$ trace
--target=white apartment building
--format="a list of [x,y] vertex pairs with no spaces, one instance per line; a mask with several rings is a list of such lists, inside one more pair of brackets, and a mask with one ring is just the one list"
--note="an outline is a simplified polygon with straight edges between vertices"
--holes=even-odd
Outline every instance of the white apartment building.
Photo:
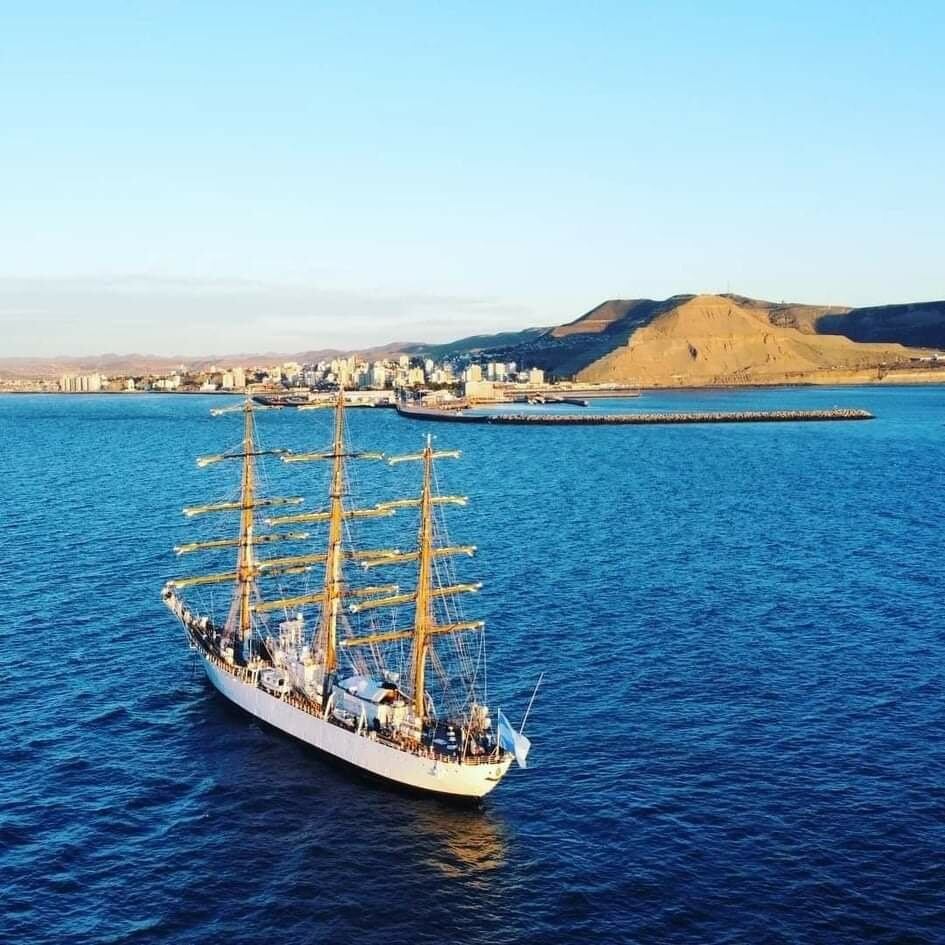
[[102,390],[104,383],[107,379],[97,373],[86,375],[65,374],[60,377],[59,386],[61,391],[66,392],[98,392]]

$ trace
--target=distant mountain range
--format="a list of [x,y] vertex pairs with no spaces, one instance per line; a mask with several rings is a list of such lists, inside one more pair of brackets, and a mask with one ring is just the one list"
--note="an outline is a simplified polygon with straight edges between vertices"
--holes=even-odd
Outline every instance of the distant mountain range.
[[[552,327],[465,337],[449,343],[398,342],[356,351],[368,360],[404,355],[431,357],[470,356],[542,367],[555,376],[656,386],[739,383],[775,383],[801,380],[808,375],[829,381],[829,375],[875,371],[891,364],[907,362],[922,349],[945,349],[945,300],[861,308],[768,302],[737,295],[679,295],[660,301],[647,299],[607,300],[568,324]],[[202,357],[104,354],[96,357],[58,358],[0,358],[0,375],[33,376],[95,371],[110,374],[142,374],[171,371],[182,363],[194,368],[295,361],[310,362],[350,353],[328,348],[303,352],[239,354]]]

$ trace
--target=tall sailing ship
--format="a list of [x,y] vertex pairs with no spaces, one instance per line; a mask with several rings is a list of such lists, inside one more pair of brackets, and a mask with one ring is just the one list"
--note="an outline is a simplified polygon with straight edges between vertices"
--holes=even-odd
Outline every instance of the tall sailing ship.
[[[212,684],[232,702],[269,724],[366,773],[420,791],[476,801],[493,791],[515,760],[524,768],[530,742],[499,710],[494,721],[484,696],[487,675],[482,620],[465,620],[458,605],[461,596],[479,591],[481,584],[456,582],[451,560],[475,553],[475,547],[448,544],[441,507],[466,504],[465,497],[437,493],[434,461],[459,456],[459,452],[434,450],[429,437],[420,453],[386,458],[391,465],[415,460],[423,469],[419,496],[383,501],[365,508],[351,508],[348,463],[386,459],[381,453],[356,451],[347,444],[344,391],[339,391],[334,412],[334,435],[329,449],[305,453],[263,448],[256,437],[255,412],[265,408],[248,398],[242,405],[212,411],[215,415],[238,412],[243,416],[243,441],[231,451],[197,459],[201,468],[232,460],[243,469],[238,498],[184,508],[186,517],[237,515],[239,533],[179,545],[176,553],[214,552],[236,554],[235,569],[167,581],[161,596],[180,621]],[[284,513],[304,499],[262,495],[257,464],[268,456],[289,464],[323,462],[331,466],[327,502],[320,510]],[[400,514],[419,515],[416,548],[362,548],[351,541],[351,525]],[[231,589],[226,618],[222,622],[183,598],[185,590],[218,586]],[[269,553],[270,546],[310,541],[309,524],[326,530],[311,553],[281,555]],[[363,583],[378,568],[409,570],[411,586]]]

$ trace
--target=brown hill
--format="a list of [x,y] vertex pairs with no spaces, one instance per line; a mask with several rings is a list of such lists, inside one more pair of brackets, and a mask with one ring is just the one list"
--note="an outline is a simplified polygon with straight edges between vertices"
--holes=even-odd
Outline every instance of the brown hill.
[[[667,300],[674,304],[658,312],[628,335],[626,341],[581,367],[575,374],[578,379],[590,382],[617,382],[649,387],[693,386],[868,379],[896,365],[906,365],[915,352],[896,344],[859,344],[841,336],[818,335],[787,324],[775,324],[771,316],[772,304],[705,295]],[[619,323],[613,321],[606,330],[613,336]]]

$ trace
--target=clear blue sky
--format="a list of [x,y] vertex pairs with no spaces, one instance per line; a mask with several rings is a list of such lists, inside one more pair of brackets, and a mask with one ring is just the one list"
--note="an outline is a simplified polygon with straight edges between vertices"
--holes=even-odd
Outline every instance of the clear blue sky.
[[204,353],[434,339],[569,320],[607,297],[662,297],[681,292],[729,290],[766,298],[862,304],[945,297],[945,5],[938,3],[514,3],[310,3],[7,3],[0,22],[0,355],[138,351]]

